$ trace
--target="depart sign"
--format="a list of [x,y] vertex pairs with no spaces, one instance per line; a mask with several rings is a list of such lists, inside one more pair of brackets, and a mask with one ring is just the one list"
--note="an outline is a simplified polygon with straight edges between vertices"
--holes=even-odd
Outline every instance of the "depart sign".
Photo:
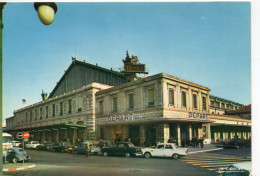
[[189,118],[196,118],[207,119],[208,118],[208,114],[199,113],[193,112],[189,112]]
[[107,121],[109,122],[118,121],[124,121],[133,120],[134,119],[133,116],[135,114],[128,114],[130,115],[126,115],[112,116],[108,117]]

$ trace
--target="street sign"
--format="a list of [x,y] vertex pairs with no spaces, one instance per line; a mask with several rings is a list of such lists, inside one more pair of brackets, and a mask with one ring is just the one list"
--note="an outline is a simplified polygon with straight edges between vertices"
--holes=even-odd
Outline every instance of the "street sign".
[[24,132],[23,135],[24,138],[29,138],[30,134],[29,136],[29,132]]
[[18,132],[16,136],[18,140],[19,139],[23,139],[23,133],[22,132]]

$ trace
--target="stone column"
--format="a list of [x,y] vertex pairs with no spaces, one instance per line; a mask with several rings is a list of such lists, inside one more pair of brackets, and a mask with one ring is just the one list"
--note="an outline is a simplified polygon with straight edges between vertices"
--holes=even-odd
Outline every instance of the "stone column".
[[188,124],[188,132],[189,136],[188,136],[191,143],[192,137],[192,125],[190,124]]
[[177,136],[178,144],[176,145],[181,146],[181,135],[180,124],[179,123],[175,126],[177,126]]
[[202,136],[203,137],[202,129],[202,125],[200,123],[198,126],[198,138],[199,140]]
[[56,141],[59,142],[60,141],[59,136],[59,129],[56,130],[57,134],[56,133],[57,137],[56,135]]
[[145,125],[140,125],[140,146],[144,146],[144,142],[146,141],[145,126]]
[[77,129],[75,127],[73,130],[73,144],[75,144],[77,139]]
[[159,123],[157,126],[156,133],[156,137],[157,141],[156,141],[157,143],[160,142],[162,143],[167,142],[170,137],[169,124],[170,123]]
[[206,128],[206,137],[207,139],[211,139],[211,129],[209,128],[211,128],[209,123],[208,125],[207,123]]

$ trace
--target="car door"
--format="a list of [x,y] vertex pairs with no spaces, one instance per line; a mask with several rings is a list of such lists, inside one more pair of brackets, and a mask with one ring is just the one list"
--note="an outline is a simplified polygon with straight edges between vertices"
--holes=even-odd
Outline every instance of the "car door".
[[160,157],[164,157],[164,145],[160,144],[162,145],[159,144],[156,149],[151,150],[151,155],[153,156]]
[[164,150],[164,156],[167,157],[172,157],[172,155],[174,152],[172,145],[165,145]]
[[127,149],[126,144],[118,144],[118,149],[117,153],[120,154],[124,154],[128,151],[126,151]]

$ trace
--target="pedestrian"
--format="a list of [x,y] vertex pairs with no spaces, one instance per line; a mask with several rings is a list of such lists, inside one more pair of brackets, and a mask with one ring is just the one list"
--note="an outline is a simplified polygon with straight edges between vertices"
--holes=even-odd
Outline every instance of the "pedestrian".
[[90,156],[89,155],[90,150],[89,143],[87,143],[86,146],[86,157]]
[[195,147],[198,147],[198,140],[196,136],[194,139]]
[[203,141],[204,143],[203,138],[201,138],[200,141],[200,146],[202,149],[204,145]]
[[104,143],[102,139],[100,139],[100,142],[99,144],[101,151],[104,146]]

